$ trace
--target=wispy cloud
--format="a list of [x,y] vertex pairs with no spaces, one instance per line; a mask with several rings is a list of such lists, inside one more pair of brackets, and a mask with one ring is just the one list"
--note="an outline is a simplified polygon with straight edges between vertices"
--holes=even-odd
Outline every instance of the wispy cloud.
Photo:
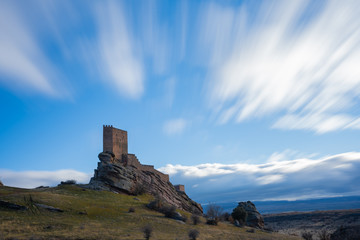
[[169,135],[173,135],[180,134],[184,131],[188,124],[188,122],[184,119],[180,118],[178,119],[173,119],[168,121],[164,123],[163,130],[165,134]]
[[136,46],[135,41],[131,33],[131,24],[125,20],[126,13],[120,4],[110,0],[109,2],[98,5],[96,9],[96,16],[98,31],[97,49],[99,54],[99,58],[98,61],[101,72],[103,73],[102,78],[109,81],[122,95],[132,98],[137,98],[141,97],[144,91],[144,83],[145,79],[144,72],[144,68],[141,56],[139,51],[136,51]]
[[184,183],[188,186],[197,186],[195,191],[189,189],[189,194],[200,201],[210,201],[206,198],[216,198],[221,195],[221,201],[235,201],[240,198],[256,200],[267,199],[294,199],[309,195],[321,197],[326,196],[360,194],[360,188],[357,183],[359,180],[358,172],[360,171],[360,153],[356,152],[351,152],[314,159],[308,158],[286,159],[286,154],[281,154],[277,153],[272,155],[267,163],[259,164],[240,163],[236,164],[206,163],[192,166],[174,165],[170,164],[158,170],[170,174],[171,182]]
[[30,23],[23,18],[23,12],[9,1],[1,1],[0,6],[0,72],[2,75],[0,82],[13,90],[31,91],[38,92],[51,96],[58,96],[66,93],[65,89],[60,86],[57,80],[60,78],[60,75],[41,47],[33,31],[31,32]]
[[[306,1],[284,1],[278,2],[264,1],[255,11],[251,5],[244,5],[237,9],[211,4],[207,8],[200,16],[203,28],[199,37],[204,49],[210,49],[204,55],[214,70],[209,72],[209,76],[213,76],[210,85],[211,105],[218,113],[220,122],[225,123],[231,120],[241,122],[248,119],[269,116],[277,117],[272,127],[286,129],[307,129],[320,133],[349,128],[358,128],[358,116],[350,113],[360,92],[360,68],[356,65],[360,58],[360,9],[356,1],[328,1],[321,3]],[[313,9],[310,15],[309,9]]]
[[71,180],[75,180],[79,183],[88,183],[90,179],[91,175],[86,173],[81,172],[74,170],[67,170],[45,171],[13,171],[4,169],[0,169],[0,179],[5,185],[9,186],[27,188],[34,188],[40,186],[55,186],[62,181]]

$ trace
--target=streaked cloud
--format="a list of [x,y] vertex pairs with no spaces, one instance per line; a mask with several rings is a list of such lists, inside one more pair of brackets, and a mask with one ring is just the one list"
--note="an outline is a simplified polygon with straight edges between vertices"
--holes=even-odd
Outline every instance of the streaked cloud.
[[177,119],[173,119],[168,121],[164,123],[163,130],[165,134],[170,135],[175,135],[180,134],[184,131],[188,124],[188,123],[185,119],[179,118]]
[[9,186],[27,188],[34,188],[40,186],[55,186],[62,181],[71,180],[75,180],[79,183],[88,183],[92,174],[85,173],[74,170],[70,170],[64,169],[66,170],[46,171],[13,171],[4,169],[0,169],[0,179],[5,185]]
[[98,37],[96,45],[99,55],[99,59],[97,59],[100,71],[103,73],[102,78],[109,81],[122,95],[132,98],[137,98],[141,97],[144,91],[144,83],[145,79],[144,72],[144,68],[141,56],[141,52],[136,50],[135,40],[131,32],[131,25],[126,19],[126,13],[120,4],[114,1],[110,1],[97,6],[96,11],[96,17],[98,32]]
[[[244,4],[238,9],[221,5],[209,4],[200,17],[203,28],[199,35],[199,42],[207,52],[202,54],[213,70],[208,72],[211,79],[209,86],[212,107],[218,114],[220,123],[226,123],[230,121],[240,122],[250,119],[270,116],[275,118],[272,128],[289,129],[306,129],[321,133],[344,129],[358,129],[359,117],[352,112],[360,92],[360,69],[357,65],[360,59],[360,8],[356,1],[327,1],[322,3],[307,1],[263,1],[255,10],[253,6]],[[314,9],[310,16],[309,9]]]
[[58,81],[61,77],[55,66],[45,52],[40,46],[39,40],[30,27],[32,23],[23,18],[24,15],[22,11],[9,1],[0,1],[0,75],[1,73],[0,83],[13,90],[19,90],[27,92],[36,92],[51,96],[58,96],[66,94],[66,89],[60,86]]
[[158,170],[170,175],[171,181],[177,183],[183,183],[189,186],[196,186],[196,190],[189,189],[188,193],[195,199],[202,201],[209,201],[208,198],[219,198],[218,201],[235,201],[241,198],[250,200],[275,199],[298,199],[310,195],[319,197],[328,196],[351,195],[360,194],[360,188],[357,183],[360,180],[358,174],[360,170],[360,152],[351,152],[318,158],[310,158],[286,159],[287,150],[285,154],[277,153],[272,155],[267,163],[259,164],[242,163],[234,164],[208,163],[191,166],[175,165],[168,164]]

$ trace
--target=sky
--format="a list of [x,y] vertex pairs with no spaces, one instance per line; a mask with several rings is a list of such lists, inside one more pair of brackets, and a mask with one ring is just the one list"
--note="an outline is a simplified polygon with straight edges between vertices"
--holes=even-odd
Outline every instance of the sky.
[[183,183],[190,198],[203,203],[217,201],[300,199],[360,195],[360,147],[359,143],[360,125],[360,6],[357,1],[346,0],[342,1],[169,1],[33,1],[2,0],[0,5],[0,180],[6,185],[29,188],[45,185],[53,186],[64,180],[74,179],[82,183],[88,183],[98,162],[97,156],[102,150],[102,125],[110,125],[128,131],[129,152],[135,154],[143,164],[149,164],[169,175],[173,184]]

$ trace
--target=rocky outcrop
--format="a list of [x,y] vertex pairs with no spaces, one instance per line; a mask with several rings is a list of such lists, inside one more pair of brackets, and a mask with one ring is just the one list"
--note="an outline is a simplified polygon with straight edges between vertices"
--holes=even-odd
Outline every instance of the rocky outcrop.
[[158,195],[166,202],[176,207],[192,213],[196,213],[199,214],[203,212],[201,205],[192,200],[183,192],[177,191],[169,181],[164,181],[159,174],[156,174],[156,172],[139,169],[135,166],[129,165],[125,166],[114,158],[114,154],[107,152],[103,152],[98,155],[100,161],[96,170],[93,178],[91,178],[89,185],[90,188],[100,190],[106,190],[118,192],[123,192],[129,194],[134,194],[138,192],[139,188],[143,191],[153,195]]
[[0,180],[0,187],[3,186],[4,186],[2,182]]
[[264,221],[263,217],[257,210],[255,206],[255,204],[250,201],[246,201],[248,202],[239,202],[238,206],[243,208],[247,213],[247,216],[246,225],[252,227],[263,229],[264,227]]

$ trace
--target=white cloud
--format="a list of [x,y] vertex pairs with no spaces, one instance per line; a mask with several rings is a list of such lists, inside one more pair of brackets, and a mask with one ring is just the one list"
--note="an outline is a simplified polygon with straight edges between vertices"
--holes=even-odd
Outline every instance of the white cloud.
[[[253,118],[283,114],[272,127],[286,129],[307,129],[320,133],[349,128],[358,128],[359,117],[350,113],[355,104],[360,91],[360,69],[357,65],[360,59],[360,9],[356,1],[327,1],[321,5],[308,1],[284,1],[278,2],[264,1],[255,13],[248,14],[250,6],[244,5],[240,9],[229,8],[211,3],[201,16],[203,29],[199,36],[202,49],[207,49],[206,59],[213,70],[208,73],[212,78],[210,85],[211,104],[212,108],[219,112],[219,122],[225,123],[231,120],[238,122]],[[310,16],[308,10],[309,5],[317,10]]]
[[144,68],[140,54],[140,53],[136,48],[135,41],[130,33],[131,27],[125,17],[126,13],[117,2],[110,1],[110,2],[99,4],[97,9],[98,40],[97,45],[99,56],[97,60],[99,64],[100,70],[103,74],[101,77],[108,81],[124,96],[131,98],[138,98],[142,96],[144,89],[144,83],[145,79],[144,72]]
[[188,123],[185,119],[179,118],[180,119],[176,119],[170,120],[164,123],[163,130],[167,135],[173,135],[180,134],[184,131],[188,124]]
[[287,154],[293,155],[295,152],[287,151],[283,154],[276,153],[271,156],[272,161],[262,164],[253,164],[245,163],[231,164],[209,163],[191,166],[175,165],[168,164],[158,170],[170,175],[170,180],[179,183],[183,183],[190,186],[197,185],[196,190],[189,189],[187,194],[200,201],[210,201],[205,198],[217,198],[217,196],[222,196],[222,201],[235,200],[240,197],[251,199],[281,199],[296,198],[300,199],[304,196],[317,194],[319,196],[350,195],[356,193],[360,193],[360,188],[357,183],[360,180],[358,174],[360,170],[360,152],[350,152],[331,156],[316,158],[299,158],[291,160],[291,158],[286,158]]
[[73,170],[67,170],[45,171],[15,171],[0,169],[0,179],[4,185],[16,187],[29,188],[34,188],[40,186],[54,186],[58,184],[62,181],[71,180],[75,180],[79,183],[88,183],[92,174],[89,174]]
[[33,91],[52,96],[57,96],[64,93],[65,89],[62,89],[54,80],[60,78],[52,63],[46,56],[45,52],[41,49],[34,33],[29,27],[30,25],[23,17],[23,13],[13,5],[6,1],[0,1],[0,72],[2,75],[0,81],[8,87],[15,90],[29,91]]

